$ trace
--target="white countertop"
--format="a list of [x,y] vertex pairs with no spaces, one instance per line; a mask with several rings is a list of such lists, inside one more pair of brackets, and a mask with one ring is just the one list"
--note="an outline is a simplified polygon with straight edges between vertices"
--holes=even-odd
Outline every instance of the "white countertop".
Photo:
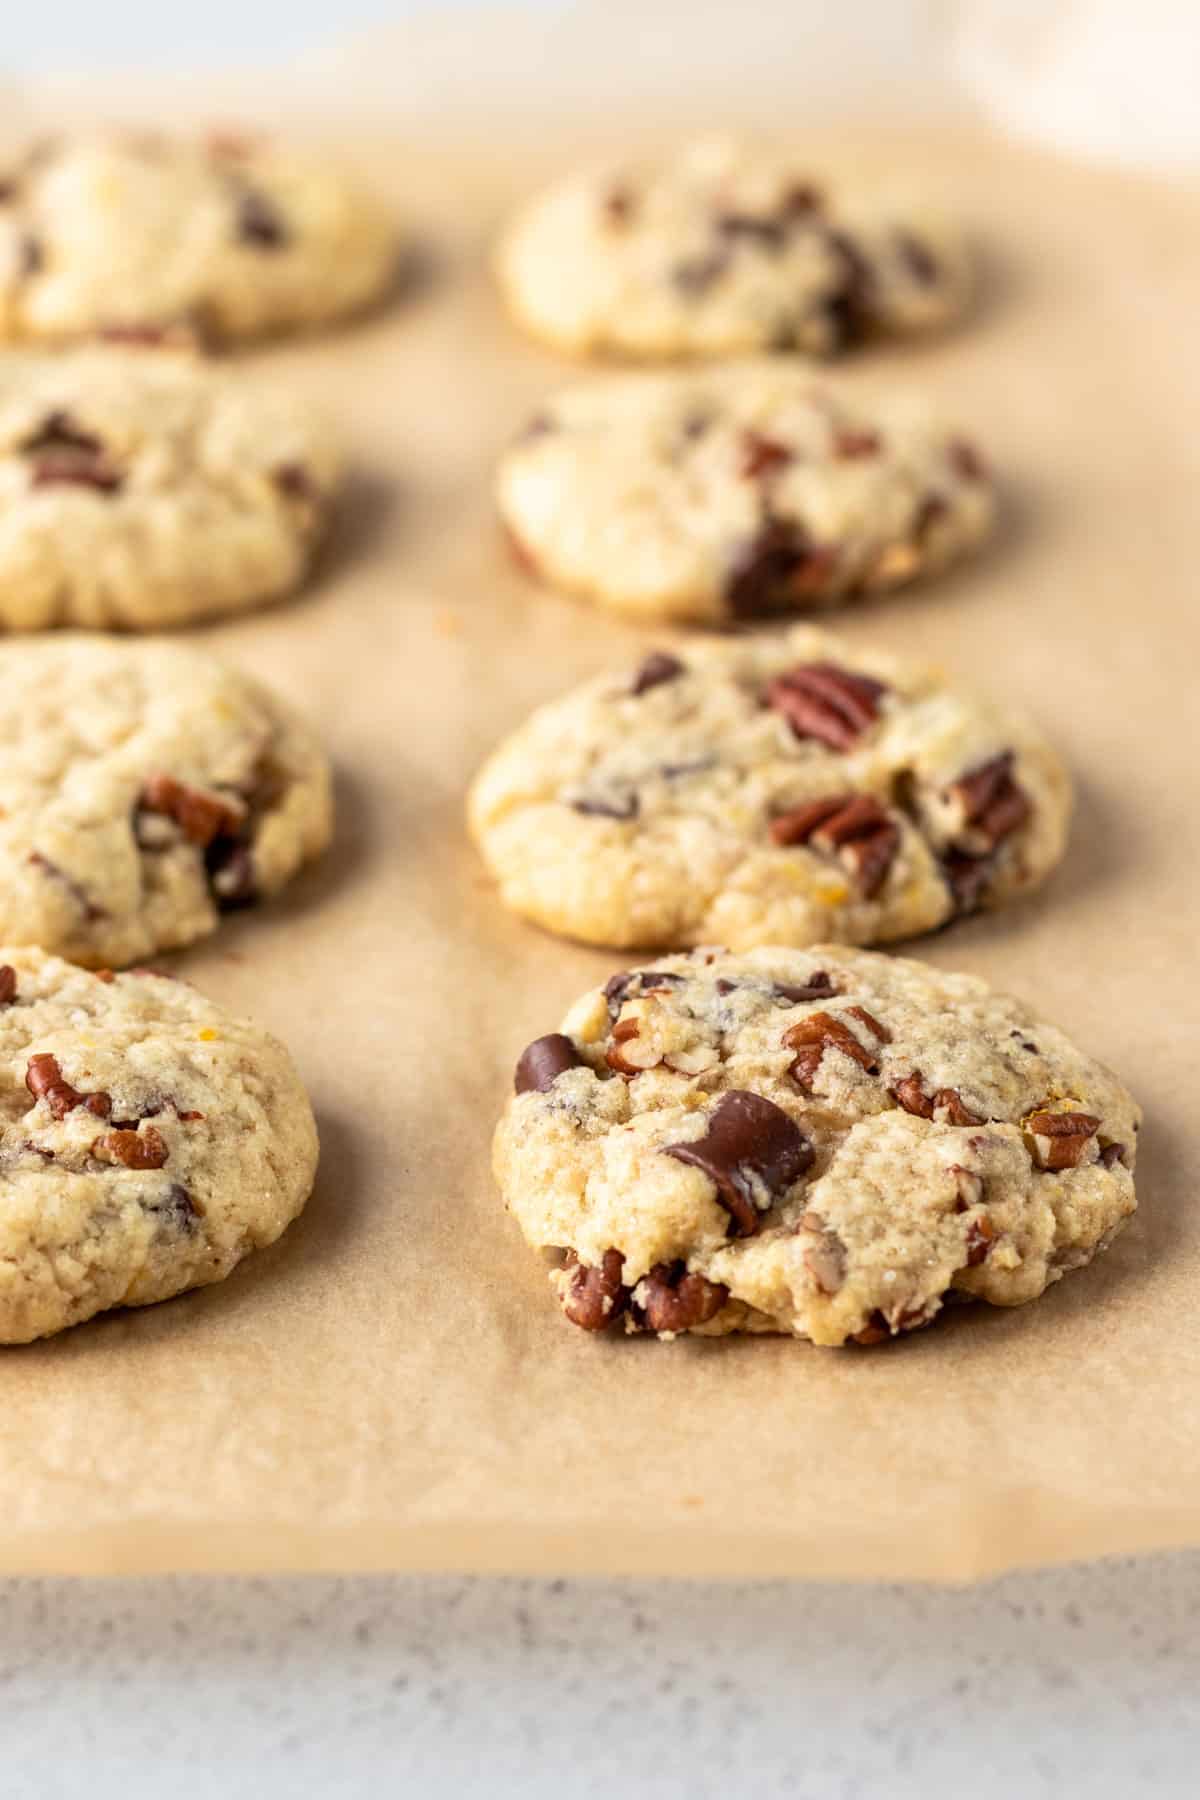
[[201,1800],[349,1800],[403,1792],[431,1800],[591,1800],[796,1796],[798,1800],[1057,1800],[1195,1797],[1200,1744],[1200,1553],[1013,1577],[981,1589],[555,1582],[448,1578],[15,1582],[0,1583],[0,1709],[4,1800]]

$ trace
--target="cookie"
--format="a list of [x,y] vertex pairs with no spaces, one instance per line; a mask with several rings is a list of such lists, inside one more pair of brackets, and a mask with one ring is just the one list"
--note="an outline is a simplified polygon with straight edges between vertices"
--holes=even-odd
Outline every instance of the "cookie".
[[2,943],[43,946],[84,965],[120,967],[212,932],[221,912],[271,896],[328,843],[331,827],[330,770],[309,728],[261,685],[198,651],[174,644],[116,641],[83,633],[0,643],[0,935]]
[[1107,1245],[1136,1207],[1133,1177],[1140,1109],[1114,1075],[1018,1001],[993,992],[980,980],[873,953],[826,945],[808,952],[763,947],[743,955],[705,948],[618,975],[574,1006],[561,1029],[525,1049],[493,1150],[499,1189],[528,1241],[554,1261],[551,1278],[567,1317],[582,1328],[675,1333],[785,1332],[825,1345],[874,1342],[927,1325],[950,1299],[969,1298],[1006,1306],[1028,1302]]
[[224,1278],[251,1251],[274,1242],[302,1209],[313,1184],[319,1146],[311,1107],[286,1049],[256,1025],[230,1016],[185,984],[145,969],[126,975],[94,975],[35,949],[3,948],[0,962],[0,1342],[12,1344],[47,1336],[115,1306],[146,1305]]
[[196,141],[149,133],[98,131],[68,134],[34,144],[22,155],[0,163],[0,338],[62,341],[107,332],[151,337],[179,331],[212,345],[324,323],[362,308],[381,294],[394,276],[396,229],[382,205],[324,162],[263,141],[224,135]]
[[322,539],[339,477],[339,458],[322,424],[291,397],[214,371],[190,356],[138,350],[89,350],[53,358],[18,352],[0,361],[0,628],[31,630],[66,624],[150,630],[250,608],[289,593],[301,585]]
[[506,905],[550,931],[608,947],[682,947],[718,941],[738,950],[761,944],[874,943],[932,930],[961,914],[1011,900],[1040,882],[1063,854],[1070,812],[1070,783],[1059,758],[1034,725],[1013,711],[967,695],[935,668],[860,648],[804,625],[779,636],[696,642],[650,655],[637,668],[602,676],[542,708],[497,749],[474,781],[468,804],[470,828]]
[[497,252],[497,273],[504,299],[514,318],[534,336],[569,354],[664,358],[785,350],[830,358],[872,337],[907,336],[943,327],[966,311],[972,286],[970,258],[958,233],[943,221],[877,194],[843,195],[780,147],[728,137],[710,137],[687,143],[673,156],[570,176],[533,199],[513,223]]
[[986,465],[971,439],[932,422],[910,401],[867,411],[814,387],[802,371],[776,363],[699,374],[619,377],[568,390],[544,405],[503,457],[497,475],[498,507],[519,561],[554,584],[630,615],[723,624],[766,614],[827,608],[859,595],[878,593],[942,569],[980,545],[993,524],[996,500]]

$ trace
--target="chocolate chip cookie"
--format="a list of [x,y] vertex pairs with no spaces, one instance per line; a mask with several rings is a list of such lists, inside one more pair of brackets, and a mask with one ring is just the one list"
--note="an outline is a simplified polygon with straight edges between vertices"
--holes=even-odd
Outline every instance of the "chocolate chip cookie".
[[207,655],[173,643],[117,641],[82,633],[0,643],[0,943],[41,945],[88,966],[122,966],[211,933],[222,912],[271,896],[328,843],[331,827],[330,771],[324,754],[307,726],[265,688]]
[[247,609],[289,593],[302,583],[324,534],[339,477],[339,456],[324,425],[291,397],[216,371],[186,354],[106,348],[54,357],[15,353],[0,363],[0,627],[31,631],[64,624],[149,629]]
[[868,193],[842,192],[779,146],[728,137],[706,137],[656,161],[611,166],[569,177],[535,198],[515,220],[498,250],[497,273],[509,311],[529,332],[559,349],[576,354],[666,358],[783,350],[830,358],[874,337],[905,337],[943,327],[966,311],[972,288],[971,260],[956,229],[916,208]]
[[493,1150],[498,1185],[527,1240],[555,1263],[550,1277],[567,1318],[585,1329],[675,1333],[786,1332],[823,1345],[869,1344],[926,1326],[951,1298],[1021,1305],[1105,1248],[1136,1207],[1133,1179],[1140,1109],[1114,1075],[1018,1001],[992,992],[982,981],[871,953],[827,945],[807,952],[763,947],[742,956],[707,948],[619,974],[576,1004],[560,1032],[537,1040],[523,1052]]
[[379,295],[391,280],[396,260],[396,228],[382,205],[326,162],[262,139],[221,134],[198,140],[136,131],[87,131],[42,140],[0,163],[0,338],[65,341],[102,332],[153,339],[167,333],[216,344],[323,323],[360,309]]
[[820,389],[793,367],[761,364],[693,375],[619,377],[568,390],[541,407],[500,461],[497,480],[499,510],[519,562],[555,585],[631,615],[724,624],[771,613],[809,611],[888,590],[945,568],[979,546],[992,528],[996,503],[989,472],[976,445],[962,433],[933,423],[912,400],[864,410]]
[[936,668],[850,645],[809,626],[779,636],[698,642],[652,653],[638,666],[591,682],[536,712],[487,762],[470,790],[469,825],[506,905],[551,931],[599,945],[680,947],[718,941],[740,950],[757,944],[875,943],[935,929],[958,915],[1015,898],[1042,880],[1063,854],[1072,799],[1062,762],[1035,725],[1013,711],[967,694]]
[[0,950],[0,1343],[21,1343],[52,1334],[114,1306],[145,1305],[224,1278],[251,1251],[274,1242],[301,1210],[312,1187],[318,1152],[316,1127],[306,1094],[285,1047],[252,1023],[231,1017],[185,984],[145,969],[127,975],[93,974],[34,949]]

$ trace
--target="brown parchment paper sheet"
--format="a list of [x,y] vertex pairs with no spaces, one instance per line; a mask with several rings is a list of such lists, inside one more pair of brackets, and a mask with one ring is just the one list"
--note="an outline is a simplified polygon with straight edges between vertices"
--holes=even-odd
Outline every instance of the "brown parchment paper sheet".
[[400,304],[344,334],[256,353],[245,366],[308,393],[340,422],[356,467],[354,485],[323,575],[299,601],[197,636],[276,683],[318,720],[338,765],[336,848],[279,905],[239,919],[176,965],[221,1002],[257,1015],[294,1047],[322,1126],[322,1173],[304,1218],[224,1285],[145,1311],[108,1316],[45,1344],[1,1352],[0,1567],[16,1572],[379,1568],[971,1578],[1021,1564],[1200,1542],[1200,1214],[1196,1209],[1195,698],[1200,386],[1200,198],[1146,180],[1076,167],[957,132],[808,134],[815,162],[905,172],[974,223],[995,267],[973,328],[919,351],[878,350],[836,375],[851,389],[919,382],[980,435],[1007,484],[1007,523],[994,553],[941,584],[843,614],[847,635],[930,656],[1025,703],[1055,731],[1079,779],[1080,807],[1068,862],[1038,899],[911,948],[1021,992],[1126,1076],[1146,1105],[1137,1220],[1102,1261],[1024,1311],[957,1311],[928,1332],[873,1352],[829,1352],[779,1340],[660,1343],[589,1338],[561,1321],[539,1267],[499,1209],[488,1171],[489,1138],[518,1050],[619,961],[544,937],[501,911],[463,835],[462,790],[487,747],[540,699],[661,639],[534,588],[506,564],[490,510],[489,466],[507,435],[550,385],[579,374],[527,344],[502,320],[485,275],[484,246],[507,205],[567,153],[565,138],[439,150],[391,141],[357,148],[428,241],[428,269]]

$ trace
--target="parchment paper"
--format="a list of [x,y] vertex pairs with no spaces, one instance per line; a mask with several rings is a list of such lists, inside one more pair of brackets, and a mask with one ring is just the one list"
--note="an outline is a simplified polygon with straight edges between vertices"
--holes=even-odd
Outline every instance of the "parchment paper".
[[815,163],[903,168],[975,225],[995,268],[973,327],[934,347],[875,352],[838,375],[850,389],[919,382],[980,435],[1004,478],[1008,517],[998,547],[976,566],[911,594],[845,612],[847,635],[926,655],[1025,703],[1054,730],[1078,777],[1081,803],[1068,862],[1037,899],[911,947],[913,953],[1019,991],[1126,1076],[1146,1105],[1136,1221],[1105,1258],[1025,1310],[962,1309],[925,1333],[875,1351],[836,1353],[778,1340],[660,1343],[588,1337],[562,1322],[538,1265],[500,1210],[488,1173],[488,1141],[518,1050],[619,961],[542,936],[501,910],[461,830],[462,790],[483,753],[537,701],[660,640],[533,586],[506,565],[490,510],[489,467],[507,435],[550,385],[578,374],[528,345],[502,321],[484,274],[483,247],[506,206],[571,149],[564,138],[440,151],[397,143],[358,146],[430,245],[426,275],[397,305],[353,331],[248,357],[246,366],[311,394],[341,422],[358,474],[323,575],[299,601],[197,636],[279,685],[318,720],[338,765],[340,817],[335,851],[278,905],[238,918],[176,965],[220,1001],[259,1017],[292,1044],[320,1116],[323,1166],[309,1210],[281,1243],[218,1287],[1,1355],[0,1567],[14,1572],[394,1568],[972,1578],[1013,1565],[1200,1542],[1200,1214],[1197,1210],[1194,699],[1200,391],[1200,199],[1141,178],[1092,172],[969,134],[807,135]]

